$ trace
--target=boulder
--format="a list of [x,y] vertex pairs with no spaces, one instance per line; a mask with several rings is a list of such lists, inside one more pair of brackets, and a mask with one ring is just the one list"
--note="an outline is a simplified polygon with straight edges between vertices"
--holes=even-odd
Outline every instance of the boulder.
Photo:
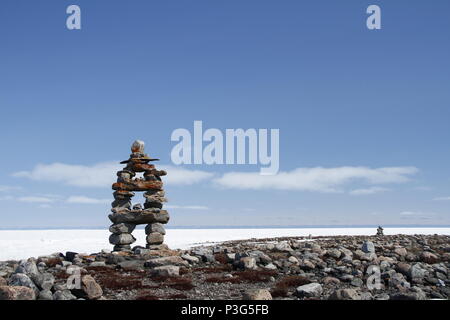
[[339,284],[340,282],[340,280],[334,277],[332,277],[328,276],[328,277],[323,278],[322,282],[326,285],[329,284]]
[[158,245],[163,243],[164,241],[164,235],[158,232],[151,232],[153,233],[149,233],[146,238],[147,243],[151,245]]
[[145,262],[145,267],[150,267],[150,268],[168,265],[185,266],[189,266],[188,262],[184,260],[179,256],[169,256],[167,257],[163,257],[150,259]]
[[111,244],[118,245],[128,245],[134,243],[136,240],[131,234],[127,233],[123,233],[121,234],[113,234],[109,237],[109,241]]
[[422,261],[429,264],[434,264],[439,262],[439,260],[438,256],[430,252],[424,251],[420,256],[421,261]]
[[298,265],[299,263],[298,257],[297,259],[295,256],[290,256],[288,259],[288,261],[292,263],[293,264]]
[[22,286],[27,287],[33,289],[37,297],[38,293],[39,295],[39,290],[32,280],[30,278],[28,275],[21,273],[16,273],[11,275],[8,282],[9,286]]
[[53,287],[55,280],[54,276],[52,274],[48,273],[44,273],[40,279],[40,280],[36,282],[37,286],[42,290],[51,290],[52,286]]
[[272,296],[269,290],[265,289],[257,289],[255,290],[249,290],[245,292],[243,296],[243,300],[272,300]]
[[165,228],[164,228],[163,224],[159,223],[154,223],[152,224],[148,224],[145,228],[145,232],[148,236],[150,233],[154,233],[156,232],[161,234],[164,235],[166,234]]
[[86,275],[82,277],[81,281],[82,289],[88,299],[92,300],[100,298],[103,294],[103,291],[99,284],[97,283],[93,277],[89,275]]
[[256,261],[257,260],[253,257],[244,257],[240,259],[239,263],[240,267],[244,269],[248,269],[252,270],[257,268]]
[[394,249],[394,253],[401,257],[405,257],[408,253],[406,249],[402,247],[400,248],[398,248]]
[[333,258],[338,259],[341,257],[342,253],[340,250],[333,248],[328,250],[327,251],[327,255]]
[[49,290],[43,290],[39,292],[38,300],[53,300],[53,295],[51,291]]
[[418,282],[422,281],[422,280],[427,274],[428,273],[426,269],[422,267],[423,266],[419,263],[416,263],[410,268],[408,273],[409,277],[412,281]]
[[53,295],[53,300],[75,300],[78,298],[72,294],[71,291],[66,289],[67,290],[57,290]]
[[67,253],[66,251],[65,258],[67,261],[71,261],[72,262],[74,258],[76,258],[78,254],[79,253],[73,252],[68,251]]
[[144,263],[146,263],[142,260],[126,260],[128,261],[119,262],[118,264],[122,269],[127,270],[142,270],[144,267]]
[[38,269],[35,261],[31,259],[25,261],[21,261],[21,262],[17,268],[16,267],[15,273],[21,274],[25,274],[34,282],[38,282],[42,276],[39,270]]
[[329,300],[361,300],[361,297],[356,290],[352,289],[340,289],[336,290],[329,296]]
[[198,257],[192,256],[188,254],[183,254],[185,255],[181,255],[181,258],[187,261],[192,264],[195,263],[199,263],[200,261],[200,259]]
[[361,249],[364,253],[375,253],[375,247],[373,243],[374,242],[366,241],[365,241],[362,246]]
[[296,291],[296,295],[301,298],[306,297],[320,297],[323,291],[322,287],[323,286],[318,283],[312,283],[308,284],[297,287]]
[[143,224],[162,223],[164,224],[168,222],[170,218],[168,213],[166,210],[154,209],[147,209],[143,210],[125,210],[120,212],[116,212],[109,215],[109,219],[114,223],[122,223]]
[[114,234],[128,233],[131,234],[134,230],[136,226],[137,225],[126,223],[120,223],[118,224],[114,224],[110,226],[109,231]]
[[180,267],[171,265],[167,265],[163,266],[155,267],[156,268],[152,269],[152,273],[157,276],[166,277],[175,276],[179,276],[179,273]]
[[401,263],[398,263],[395,269],[398,272],[406,276],[408,276],[411,268],[411,266],[410,264],[399,262]]
[[285,252],[289,252],[293,251],[293,250],[290,245],[286,242],[279,242],[275,245],[274,250],[276,251]]
[[28,287],[22,286],[0,286],[0,300],[34,300],[36,299],[36,295],[34,290]]

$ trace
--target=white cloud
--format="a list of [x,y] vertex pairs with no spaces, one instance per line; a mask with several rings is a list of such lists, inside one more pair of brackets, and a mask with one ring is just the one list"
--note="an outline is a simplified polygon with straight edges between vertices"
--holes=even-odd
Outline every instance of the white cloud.
[[115,173],[120,169],[120,165],[114,162],[106,162],[90,166],[65,164],[61,163],[45,164],[37,164],[34,169],[30,171],[23,171],[14,173],[13,176],[27,178],[38,181],[42,181],[59,182],[68,185],[82,187],[105,187],[112,184],[116,178]]
[[17,201],[29,203],[51,203],[55,202],[55,199],[47,197],[35,196],[29,196],[25,197],[19,197],[18,196]]
[[180,209],[197,210],[209,210],[209,207],[205,206],[201,206],[197,205],[189,206],[171,205],[165,205],[164,207],[168,209]]
[[403,216],[408,217],[406,216],[422,217],[426,217],[436,215],[436,214],[432,212],[428,212],[412,211],[404,211],[399,213],[401,214],[399,215]]
[[264,176],[257,173],[249,173],[233,172],[224,174],[223,176],[213,181],[219,185],[228,188],[261,190],[260,189],[294,190],[327,192],[342,192],[342,188],[345,184],[356,181],[363,182],[370,184],[378,184],[401,183],[409,181],[409,176],[418,172],[418,169],[414,167],[387,167],[379,168],[357,167],[346,167],[328,168],[316,167],[314,168],[298,168],[289,172],[281,172],[276,175],[270,176]]
[[67,203],[86,204],[107,204],[112,202],[112,199],[100,199],[83,196],[70,196],[66,201]]
[[436,198],[432,199],[435,201],[450,201],[450,197],[438,197]]
[[210,179],[215,175],[209,172],[198,170],[189,170],[182,167],[173,166],[169,165],[163,165],[158,168],[167,171],[168,175],[163,177],[163,181],[168,184],[179,185],[191,185],[203,181]]
[[421,214],[418,212],[406,211],[402,211],[404,212],[400,212],[400,215],[405,216],[409,216],[417,215]]
[[391,190],[387,188],[377,187],[369,187],[371,188],[361,189],[356,189],[349,192],[349,194],[357,196],[362,195],[369,195],[384,192]]
[[5,192],[21,190],[23,188],[15,186],[0,185],[0,192]]
[[[22,171],[13,173],[13,176],[26,178],[38,181],[45,181],[61,183],[67,185],[81,187],[109,187],[117,180],[116,172],[122,169],[124,165],[121,165],[116,162],[105,162],[89,166],[81,165],[74,165],[61,163],[45,164],[38,164],[30,171]],[[189,170],[184,168],[167,165],[156,166],[169,172],[168,175],[163,177],[163,181],[168,184],[179,185],[190,185],[210,178],[214,175],[208,172],[197,170]]]

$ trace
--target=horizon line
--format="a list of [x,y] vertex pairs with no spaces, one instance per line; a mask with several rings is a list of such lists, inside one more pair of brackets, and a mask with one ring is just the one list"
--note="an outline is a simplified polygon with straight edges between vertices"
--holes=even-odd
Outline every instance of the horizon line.
[[[229,226],[223,225],[212,225],[200,226],[196,225],[182,226],[167,226],[166,229],[303,229],[326,228],[376,228],[380,225],[374,224],[364,225],[294,225],[290,226],[282,225],[262,225],[264,226],[252,225]],[[34,227],[30,226],[22,227],[14,227],[11,226],[7,227],[0,227],[0,231],[31,230],[83,230],[81,229],[90,230],[108,230],[109,226],[64,226],[60,227],[50,226]],[[381,225],[384,228],[449,228],[450,225],[441,225],[431,224],[427,225],[421,224],[387,224],[385,225]],[[137,228],[143,227],[145,225],[138,225]]]

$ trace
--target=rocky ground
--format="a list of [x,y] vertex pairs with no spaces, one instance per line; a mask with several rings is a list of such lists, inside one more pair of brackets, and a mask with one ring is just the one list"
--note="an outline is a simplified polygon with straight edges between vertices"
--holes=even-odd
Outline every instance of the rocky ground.
[[162,244],[155,251],[137,247],[131,252],[110,252],[106,250],[95,254],[86,254],[70,252],[54,254],[26,260],[0,262],[0,300],[35,299],[46,300],[102,299],[123,300],[130,299],[147,300],[170,299],[248,299],[253,300],[280,299],[399,300],[450,299],[450,236],[395,235],[391,236],[337,236],[333,237],[257,239],[226,242],[218,245],[198,247],[187,250],[171,250]]

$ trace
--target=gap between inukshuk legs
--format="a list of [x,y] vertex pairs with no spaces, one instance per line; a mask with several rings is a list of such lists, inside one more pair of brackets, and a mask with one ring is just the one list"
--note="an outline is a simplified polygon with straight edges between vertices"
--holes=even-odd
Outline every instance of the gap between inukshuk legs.
[[[117,172],[118,177],[117,182],[112,185],[114,200],[112,203],[112,214],[109,215],[109,219],[113,222],[109,229],[112,234],[109,239],[110,243],[114,245],[114,251],[126,251],[131,250],[131,244],[137,240],[131,235],[136,226],[142,224],[147,224],[145,230],[148,249],[159,249],[164,240],[165,230],[163,225],[169,221],[169,215],[166,210],[162,210],[163,204],[166,200],[161,177],[167,174],[164,170],[157,170],[153,164],[149,164],[150,161],[156,161],[160,159],[151,159],[144,151],[145,143],[138,140],[132,144],[131,150],[132,152],[129,159],[120,163],[127,164],[125,168]],[[131,200],[136,192],[143,192],[146,200],[143,208],[141,204],[132,205]],[[136,173],[143,173],[143,178],[136,177]]]

